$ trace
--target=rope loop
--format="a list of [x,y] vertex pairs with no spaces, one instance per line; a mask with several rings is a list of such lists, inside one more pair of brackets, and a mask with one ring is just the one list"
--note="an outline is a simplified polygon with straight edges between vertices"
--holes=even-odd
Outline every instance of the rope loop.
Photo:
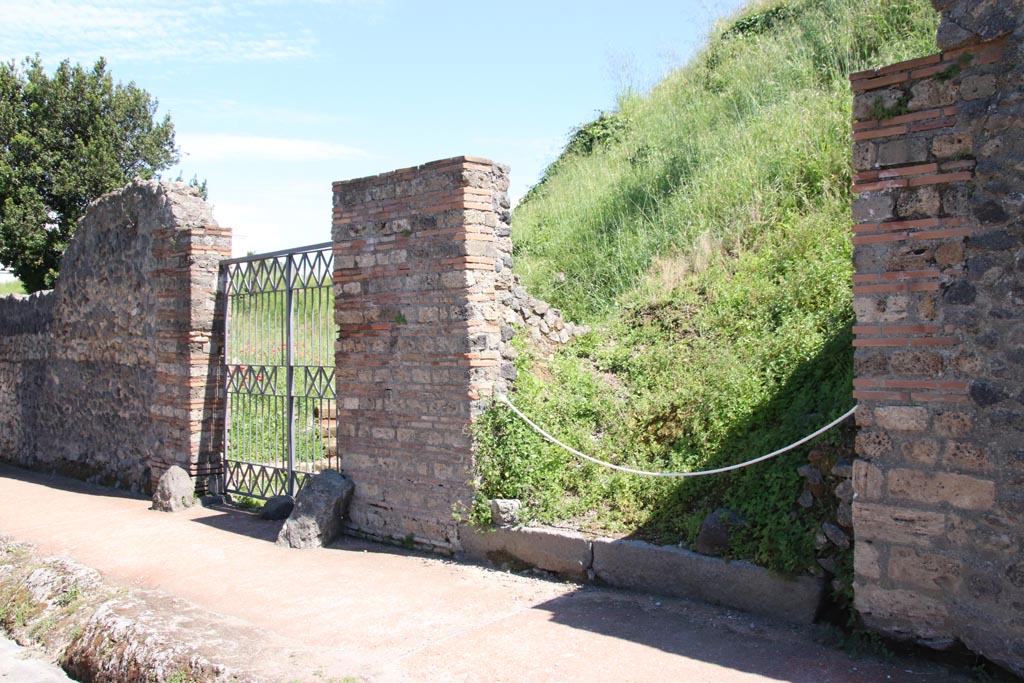
[[770,459],[794,449],[813,439],[840,424],[854,414],[857,409],[856,405],[841,416],[818,430],[789,445],[767,454],[741,463],[715,469],[691,472],[654,472],[630,468],[603,461],[583,453],[562,442],[543,429],[529,418],[512,403],[505,394],[497,394],[497,399],[505,404],[518,416],[548,441],[583,459],[598,465],[615,470],[643,476],[677,478],[702,476],[721,473],[742,468]]

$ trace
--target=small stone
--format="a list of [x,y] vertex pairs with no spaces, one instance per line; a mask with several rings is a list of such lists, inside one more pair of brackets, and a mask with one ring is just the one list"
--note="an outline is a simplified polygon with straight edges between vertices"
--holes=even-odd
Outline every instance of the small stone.
[[499,526],[512,526],[516,524],[518,520],[518,513],[522,506],[521,500],[515,499],[493,499],[489,501],[490,505],[492,524]]
[[823,532],[819,531],[815,533],[815,546],[817,550],[822,550],[827,546],[829,542],[827,536]]
[[969,395],[976,404],[983,407],[989,406],[1007,399],[1010,396],[1000,388],[983,381],[975,381],[970,384]]
[[943,652],[952,649],[957,642],[957,640],[952,638],[940,638],[922,639],[918,639],[914,642],[919,645],[932,650]]
[[263,506],[260,513],[260,518],[268,520],[282,520],[287,518],[291,513],[294,507],[294,498],[289,495],[278,495],[267,500]]
[[814,497],[810,491],[804,490],[800,495],[797,502],[800,506],[804,508],[811,508],[814,502]]
[[[841,501],[851,501],[853,497],[853,487],[851,479],[845,479],[838,483],[835,489],[835,496]],[[851,477],[852,475],[852,465],[851,467]]]
[[[808,452],[807,459],[811,464],[820,469],[827,459],[826,453],[821,448],[813,448]],[[821,416],[816,414],[811,421],[819,421]]]
[[831,474],[836,477],[848,479],[852,477],[852,462],[847,459],[841,459],[835,464],[831,470]]
[[900,195],[896,205],[897,215],[902,218],[911,218],[938,215],[941,204],[941,199],[938,191],[933,187],[926,186],[915,190],[904,190]]
[[878,146],[877,155],[877,161],[880,166],[888,166],[922,162],[927,159],[928,154],[927,141],[922,138],[904,138],[882,143]]
[[825,522],[820,527],[830,542],[841,549],[845,549],[850,547],[850,536],[838,526],[829,522]]
[[877,158],[877,152],[875,144],[870,142],[856,142],[853,147],[853,159],[854,167],[858,170],[866,170],[873,167]]
[[894,199],[891,195],[864,195],[853,200],[852,207],[853,221],[860,223],[875,223],[891,219],[893,215]]
[[161,476],[153,496],[153,509],[166,512],[174,512],[191,507],[195,501],[195,485],[192,479],[184,469],[178,466],[172,466]]
[[516,379],[518,375],[514,362],[502,362],[500,369],[500,378],[512,381]]
[[905,375],[932,377],[940,375],[945,370],[946,362],[942,355],[932,351],[922,350],[903,350],[892,353],[891,364],[894,373]]
[[971,152],[973,144],[973,139],[970,133],[958,133],[949,135],[939,136],[932,141],[932,152],[936,157],[947,158]]
[[823,481],[821,474],[818,468],[809,464],[802,466],[797,470],[801,477],[802,477],[806,480],[808,484],[815,485],[821,484]]
[[833,557],[817,558],[817,564],[827,572],[834,575],[836,573],[837,565],[837,560]]
[[968,305],[974,303],[977,295],[976,289],[968,282],[964,280],[958,280],[947,287],[944,292],[943,299],[947,304],[958,305]]
[[948,267],[962,264],[964,259],[964,250],[962,242],[949,242],[939,246],[935,251],[934,255],[937,266]]
[[960,86],[960,93],[964,100],[972,100],[981,99],[989,97],[996,92],[997,88],[996,76],[992,74],[980,75],[982,76],[967,77],[962,80]]
[[926,408],[918,406],[887,406],[876,408],[874,412],[877,423],[882,429],[896,431],[923,431],[928,428],[929,420],[929,413]]
[[717,556],[725,555],[731,548],[731,542],[730,537],[733,529],[745,526],[745,521],[740,515],[726,508],[719,508],[712,512],[704,519],[699,532],[694,549],[699,553],[706,555]]
[[852,503],[843,501],[837,506],[836,517],[837,524],[847,529],[853,529],[853,522]]

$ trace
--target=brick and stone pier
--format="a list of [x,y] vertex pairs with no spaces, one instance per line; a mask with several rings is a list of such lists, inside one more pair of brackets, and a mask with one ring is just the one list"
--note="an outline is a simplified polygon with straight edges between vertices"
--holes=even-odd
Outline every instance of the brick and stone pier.
[[854,465],[855,605],[870,628],[942,649],[958,641],[1019,673],[1024,672],[1024,396],[1024,243],[1020,217],[1024,194],[1023,77],[1021,3],[933,2],[944,13],[939,39],[943,52],[853,76],[854,247],[855,360],[859,458]]
[[507,191],[508,169],[485,159],[459,157],[372,177],[335,183],[333,228],[335,267],[337,341],[338,445],[344,456],[345,470],[357,484],[348,522],[350,531],[377,538],[406,540],[442,550],[458,550],[456,513],[467,512],[473,493],[472,423],[495,388],[505,388],[501,372],[501,323],[498,299],[512,287]]

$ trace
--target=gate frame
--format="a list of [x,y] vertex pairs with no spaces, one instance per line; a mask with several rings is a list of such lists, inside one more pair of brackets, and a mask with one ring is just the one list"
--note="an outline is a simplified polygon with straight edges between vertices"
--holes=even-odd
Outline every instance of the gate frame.
[[[229,356],[231,309],[232,296],[229,290],[228,275],[231,266],[285,257],[283,272],[285,280],[285,354],[283,367],[285,371],[285,391],[284,400],[286,416],[285,458],[286,484],[284,494],[294,497],[304,482],[298,481],[301,474],[303,480],[312,473],[296,471],[295,452],[295,427],[296,419],[294,381],[295,358],[294,353],[294,273],[293,256],[321,252],[328,260],[327,276],[331,278],[329,314],[334,326],[333,275],[333,241],[220,260],[217,284],[217,291],[222,300],[222,315],[219,321],[222,326],[223,337],[224,407],[221,489],[225,495],[235,494],[260,499],[272,497],[229,489],[229,469],[228,464],[232,374]],[[325,384],[334,397],[320,397],[330,401],[337,401],[336,386],[334,380]],[[319,366],[335,371],[333,343],[330,352],[330,365]],[[252,467],[280,468],[249,462]],[[332,338],[336,340],[337,331],[335,326]]]

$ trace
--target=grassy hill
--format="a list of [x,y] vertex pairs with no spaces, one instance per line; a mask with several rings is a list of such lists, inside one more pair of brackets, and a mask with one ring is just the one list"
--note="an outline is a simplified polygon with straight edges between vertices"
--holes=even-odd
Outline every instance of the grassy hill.
[[[619,463],[650,470],[696,470],[738,462],[790,443],[852,407],[851,183],[849,73],[935,52],[936,14],[926,0],[790,0],[754,3],[717,28],[702,51],[643,96],[623,97],[617,109],[573,130],[565,151],[516,209],[513,220],[516,267],[531,292],[561,308],[572,319],[590,324],[595,331],[550,357],[521,343],[515,401],[526,413],[579,450]],[[593,467],[542,441],[504,407],[495,406],[479,424],[481,497],[521,497],[532,519],[671,543],[692,542],[706,513],[727,506],[748,520],[733,551],[782,572],[799,572],[815,564],[815,531],[836,512],[827,498],[806,509],[796,503],[803,483],[795,470],[807,462],[808,448],[735,473],[684,480],[642,478]],[[849,452],[850,431],[831,433],[816,447],[834,457]]]

